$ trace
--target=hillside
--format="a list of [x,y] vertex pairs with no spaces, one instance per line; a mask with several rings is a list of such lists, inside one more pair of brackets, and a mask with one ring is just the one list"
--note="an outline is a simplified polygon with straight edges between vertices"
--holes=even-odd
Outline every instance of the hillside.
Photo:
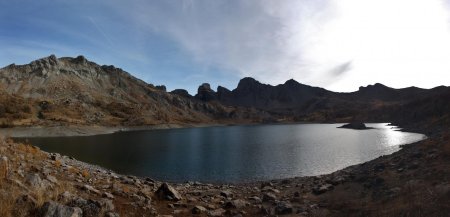
[[5,126],[77,124],[86,125],[151,125],[165,123],[215,123],[225,118],[233,118],[235,122],[244,119],[250,120],[255,117],[250,114],[259,114],[255,111],[224,106],[218,103],[209,103],[166,92],[163,86],[154,86],[136,78],[119,68],[105,65],[101,66],[81,56],[74,58],[67,57],[57,58],[53,55],[48,57],[34,61],[25,65],[10,65],[0,70],[0,123]]

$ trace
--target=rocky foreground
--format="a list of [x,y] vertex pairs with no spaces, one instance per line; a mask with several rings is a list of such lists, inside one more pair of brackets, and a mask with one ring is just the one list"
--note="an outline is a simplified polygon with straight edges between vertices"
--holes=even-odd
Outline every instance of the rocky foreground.
[[47,216],[69,217],[86,216],[222,216],[447,216],[450,212],[450,135],[447,131],[433,136],[423,141],[405,146],[401,151],[388,156],[384,156],[363,164],[350,167],[328,175],[312,177],[304,177],[266,182],[231,185],[206,184],[194,182],[168,184],[148,178],[122,175],[57,154],[46,153],[33,146],[16,143],[11,140],[0,140],[0,216]]

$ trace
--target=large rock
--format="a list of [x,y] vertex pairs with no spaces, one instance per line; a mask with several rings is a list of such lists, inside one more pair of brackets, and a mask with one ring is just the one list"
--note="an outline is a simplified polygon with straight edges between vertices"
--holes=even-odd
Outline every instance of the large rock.
[[355,129],[360,130],[369,129],[373,129],[371,128],[366,126],[364,123],[360,122],[351,122],[353,123],[349,123],[339,127],[340,128]]
[[178,191],[173,188],[173,187],[166,183],[163,183],[157,190],[155,193],[159,199],[168,200],[172,200],[177,201],[182,199],[182,198]]
[[60,204],[53,201],[45,202],[41,209],[41,216],[44,217],[82,217],[83,213],[81,209],[77,207],[71,207]]

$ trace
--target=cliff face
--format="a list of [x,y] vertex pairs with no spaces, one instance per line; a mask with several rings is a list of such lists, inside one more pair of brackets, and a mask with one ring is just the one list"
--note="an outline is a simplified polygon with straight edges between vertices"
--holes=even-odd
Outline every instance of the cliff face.
[[[229,108],[216,103],[209,103],[191,98],[179,93],[167,93],[162,86],[154,86],[136,78],[119,68],[112,66],[101,65],[88,61],[84,56],[57,58],[53,55],[48,57],[34,61],[25,65],[10,65],[0,70],[0,99],[3,103],[0,107],[0,119],[2,124],[24,125],[64,123],[77,124],[122,125],[136,125],[170,123],[213,123],[218,120],[231,117],[241,118],[248,118],[246,109],[238,110],[234,108]],[[11,103],[13,99],[17,103]]]

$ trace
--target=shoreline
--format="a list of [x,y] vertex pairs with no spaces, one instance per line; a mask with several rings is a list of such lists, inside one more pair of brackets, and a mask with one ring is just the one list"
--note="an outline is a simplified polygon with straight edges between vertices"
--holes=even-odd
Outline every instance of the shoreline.
[[[63,137],[90,136],[110,134],[119,132],[132,131],[159,130],[162,129],[175,129],[192,128],[213,127],[236,126],[276,125],[305,124],[345,124],[343,123],[298,122],[276,122],[272,123],[222,123],[200,124],[162,124],[138,126],[89,126],[83,125],[61,126],[40,126],[24,127],[20,126],[8,128],[0,128],[0,136],[8,138],[42,137]],[[405,132],[418,133],[427,135],[424,133],[418,132],[418,130],[413,130],[400,128],[400,131]]]
[[[16,143],[8,140],[0,142],[0,157],[5,156],[9,165],[10,171],[7,175],[0,188],[0,201],[5,201],[14,207],[21,195],[29,195],[31,201],[42,198],[31,206],[18,204],[20,210],[27,209],[31,213],[42,212],[46,207],[44,203],[54,203],[67,208],[79,208],[85,213],[97,212],[96,216],[120,216],[255,216],[270,216],[274,215],[291,216],[405,216],[412,210],[420,209],[425,216],[445,216],[450,210],[450,185],[447,181],[450,177],[450,142],[450,135],[424,135],[428,137],[418,142],[404,145],[399,151],[359,164],[355,165],[324,175],[299,177],[242,183],[230,183],[208,184],[196,182],[177,183],[173,182],[167,183],[150,178],[116,173],[111,170],[54,153],[44,152],[35,147]],[[424,203],[424,196],[431,192],[433,196],[432,201]]]

